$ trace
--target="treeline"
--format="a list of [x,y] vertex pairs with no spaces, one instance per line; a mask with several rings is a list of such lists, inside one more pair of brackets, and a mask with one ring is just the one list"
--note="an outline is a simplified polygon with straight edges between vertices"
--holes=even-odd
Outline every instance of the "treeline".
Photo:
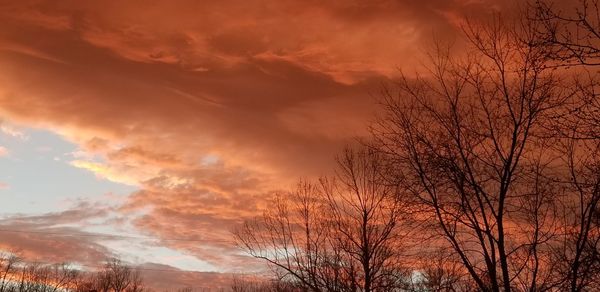
[[65,263],[54,263],[56,264],[26,262],[16,255],[11,253],[7,253],[0,256],[0,292],[57,292],[61,291],[84,292],[96,291],[99,292],[138,292],[147,291],[144,287],[140,271],[124,264],[119,259],[109,259],[98,271],[85,271]]
[[[8,253],[0,253],[0,292],[153,292],[157,291],[166,292],[273,292],[296,291],[298,287],[279,281],[274,281],[257,276],[239,275],[232,275],[230,283],[225,283],[224,287],[212,289],[208,288],[186,287],[182,284],[182,288],[175,288],[168,290],[158,290],[148,287],[142,274],[142,270],[129,265],[116,258],[107,259],[100,267],[80,267],[66,263],[43,263],[26,261],[16,253]],[[211,283],[197,283],[201,284],[213,284]]]
[[339,154],[336,175],[313,181],[301,181],[296,190],[276,196],[263,216],[247,222],[234,233],[239,246],[251,255],[268,263],[276,281],[302,291],[596,291],[600,285],[600,107],[598,66],[600,62],[600,16],[598,1],[562,1],[559,8],[539,0],[521,8],[520,19],[508,21],[499,14],[486,22],[465,21],[460,51],[439,42],[430,53],[428,70],[425,74],[405,75],[382,92],[381,113],[370,127],[371,137],[362,141],[362,145]]

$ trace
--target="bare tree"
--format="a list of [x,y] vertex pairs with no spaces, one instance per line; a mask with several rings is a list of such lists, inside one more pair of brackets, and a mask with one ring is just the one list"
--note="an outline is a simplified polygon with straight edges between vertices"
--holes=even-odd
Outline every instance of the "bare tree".
[[78,279],[81,275],[81,272],[73,268],[67,263],[59,263],[57,264],[53,264],[47,267],[48,279],[46,283],[47,289],[44,291],[50,292],[54,292],[61,291],[67,289],[73,288]]
[[530,8],[528,18],[542,25],[538,26],[536,42],[550,52],[553,59],[560,61],[557,65],[561,66],[582,65],[588,65],[595,66],[600,65],[600,21],[599,0],[559,1],[555,2],[543,0],[536,0]]
[[18,263],[22,260],[18,256],[13,253],[2,253],[0,256],[0,269],[1,267],[0,276],[0,292],[4,292],[8,290],[8,286],[12,286],[11,285]]
[[94,271],[82,272],[80,276],[74,279],[71,286],[74,291],[87,292],[91,291],[104,292],[137,292],[146,291],[142,276],[139,271],[132,267],[127,265],[120,260],[115,258],[110,258],[99,271]]
[[407,225],[402,233],[399,225],[408,222],[407,217],[409,209],[402,205],[398,199],[398,190],[397,185],[388,183],[382,175],[384,171],[384,163],[374,151],[367,149],[357,151],[348,149],[338,159],[338,169],[336,178],[322,178],[321,183],[331,218],[331,223],[333,238],[342,251],[350,257],[352,261],[357,263],[358,267],[351,278],[360,291],[388,291],[401,286],[407,276],[400,261],[404,241],[407,236]]
[[592,287],[600,286],[600,143],[596,140],[563,138],[559,145],[563,151],[567,174],[564,180],[564,191],[560,199],[560,209],[557,213],[560,224],[560,231],[562,245],[557,246],[555,250],[556,259],[554,267],[558,277],[563,279],[560,286],[563,290],[576,291],[584,291]]
[[320,249],[325,245],[325,226],[322,221],[323,209],[323,204],[315,199],[313,195],[316,191],[316,187],[307,183],[300,183],[296,191],[287,198],[281,195],[277,195],[262,218],[246,222],[243,227],[235,232],[237,243],[252,256],[266,261],[273,266],[278,278],[297,282],[304,287],[313,291],[320,291],[324,284],[321,273],[322,268],[318,266],[316,259],[322,258],[325,251]]
[[397,96],[386,90],[384,104],[385,113],[377,126],[373,126],[374,147],[387,156],[395,176],[400,177],[411,194],[415,205],[421,206],[423,222],[428,223],[427,230],[432,230],[445,239],[479,289],[483,291],[540,290],[551,289],[556,283],[548,280],[552,268],[541,262],[551,260],[547,244],[555,234],[555,227],[551,222],[555,190],[551,187],[550,166],[558,157],[549,150],[543,123],[565,100],[555,68],[546,65],[549,59],[547,51],[536,43],[536,28],[527,22],[508,25],[498,18],[488,24],[469,24],[464,28],[468,50],[465,57],[454,57],[450,49],[439,45],[431,57],[432,65],[427,76],[403,77],[398,84],[399,92]]
[[336,178],[322,178],[319,184],[301,183],[295,192],[286,197],[278,196],[262,218],[252,222],[248,222],[234,234],[238,242],[250,255],[267,261],[274,267],[280,280],[292,282],[312,291],[390,291],[397,288],[406,275],[399,262],[400,250],[402,243],[400,236],[401,215],[400,205],[396,200],[396,187],[385,184],[381,178],[382,166],[377,155],[370,150],[354,151],[347,150],[340,158],[338,172]]
[[92,275],[90,281],[90,286],[95,290],[99,292],[110,292],[112,287],[112,280],[110,272],[106,270],[101,270]]
[[565,244],[556,250],[558,272],[566,278],[560,288],[565,290],[578,291],[600,285],[599,254],[600,223],[597,219],[600,215],[599,201],[600,173],[600,162],[598,155],[600,144],[600,99],[598,95],[598,75],[595,69],[600,63],[600,8],[598,0],[581,0],[562,3],[553,3],[549,1],[536,1],[529,18],[542,25],[537,32],[540,44],[550,48],[551,56],[558,66],[575,68],[574,85],[574,99],[558,116],[559,123],[554,127],[556,136],[560,137],[557,143],[564,158],[566,178],[561,179],[565,184],[564,194],[561,198],[561,208],[559,214],[562,219],[561,233]]
[[108,260],[103,269],[95,273],[92,280],[93,281],[93,285],[98,291],[107,292],[136,292],[143,291],[143,282],[139,271],[125,264],[118,259],[114,258]]

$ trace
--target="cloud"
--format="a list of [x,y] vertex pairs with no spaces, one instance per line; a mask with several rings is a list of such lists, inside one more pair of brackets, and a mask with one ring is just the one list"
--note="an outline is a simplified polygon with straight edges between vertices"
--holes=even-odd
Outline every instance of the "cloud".
[[[73,208],[62,212],[50,213],[34,216],[14,216],[0,220],[0,250],[15,252],[26,261],[41,261],[51,263],[71,263],[89,270],[93,270],[101,266],[103,262],[112,257],[120,257],[102,243],[107,240],[131,240],[126,238],[106,236],[102,234],[82,231],[82,226],[69,226],[83,222],[89,222],[99,219],[106,219],[112,211],[109,207],[96,208],[85,202]],[[140,271],[146,285],[161,292],[166,289],[189,287],[212,289],[228,287],[233,275],[228,273],[185,271],[168,265],[150,262],[134,263],[124,261],[125,263]]]
[[0,133],[2,133],[11,137],[16,138],[20,140],[25,140],[27,139],[27,135],[20,131],[16,128],[13,126],[8,124],[4,121],[0,120]]
[[[54,130],[81,147],[72,155],[71,164],[109,180],[138,186],[141,190],[130,195],[119,211],[130,219],[141,232],[159,238],[189,238],[200,242],[162,240],[160,244],[184,251],[223,268],[247,262],[231,244],[229,230],[241,221],[261,213],[269,192],[290,186],[299,177],[310,177],[326,173],[333,163],[333,155],[345,144],[366,133],[366,125],[375,110],[376,96],[382,85],[397,77],[399,68],[414,71],[419,65],[420,47],[429,40],[433,31],[449,39],[455,30],[454,19],[462,14],[487,12],[491,1],[227,1],[213,3],[154,1],[141,7],[132,2],[78,1],[22,1],[0,4],[0,105],[0,114],[17,123]],[[82,241],[75,256],[99,257],[107,252],[90,242]],[[51,251],[42,246],[60,246],[62,238],[53,242],[36,241],[27,247],[42,256],[51,256]],[[15,245],[25,238],[18,237],[10,244]]]
[[51,262],[70,262],[84,264],[94,264],[114,255],[108,248],[96,242],[97,234],[81,231],[81,224],[97,218],[103,218],[108,215],[109,210],[105,208],[92,208],[88,203],[83,203],[75,208],[62,212],[39,215],[16,215],[0,219],[0,250],[16,251],[27,260],[43,260]]
[[134,186],[138,185],[138,181],[136,178],[129,176],[127,170],[120,170],[114,169],[102,163],[95,162],[91,161],[79,160],[74,160],[69,163],[75,167],[87,170],[94,173],[97,177],[115,182]]
[[8,149],[4,148],[6,147],[0,146],[0,157],[8,156],[9,154],[9,153]]

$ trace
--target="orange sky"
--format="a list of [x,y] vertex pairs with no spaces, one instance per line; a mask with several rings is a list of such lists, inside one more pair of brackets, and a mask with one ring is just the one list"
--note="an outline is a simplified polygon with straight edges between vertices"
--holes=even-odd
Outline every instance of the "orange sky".
[[[229,242],[231,227],[259,213],[269,192],[291,186],[298,178],[325,174],[331,169],[334,154],[354,137],[365,135],[367,122],[372,118],[378,91],[397,76],[399,68],[410,72],[418,69],[424,46],[436,36],[444,38],[452,35],[460,18],[465,15],[479,15],[502,8],[490,0],[370,1],[78,1],[0,1],[0,119],[20,127],[41,129],[55,133],[79,147],[80,155],[68,161],[70,167],[97,174],[98,178],[135,187],[135,191],[109,206],[82,201],[69,210],[28,217],[27,222],[1,221],[15,228],[29,228],[112,215],[106,224],[131,224],[139,234],[158,239],[154,244],[190,255],[210,264],[218,271],[229,271],[247,261]],[[93,261],[115,252],[91,238],[85,240],[36,238],[26,235],[0,239],[4,248],[18,247],[35,257],[74,261]],[[70,246],[69,252],[57,252],[56,246]],[[174,238],[196,239],[191,241],[160,240]]]

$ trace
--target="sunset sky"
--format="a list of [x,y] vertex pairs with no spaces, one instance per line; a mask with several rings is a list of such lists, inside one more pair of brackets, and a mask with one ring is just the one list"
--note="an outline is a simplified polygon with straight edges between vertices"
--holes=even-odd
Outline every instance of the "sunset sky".
[[40,261],[66,261],[94,267],[105,257],[116,256],[147,269],[148,273],[171,269],[195,271],[207,273],[176,273],[179,280],[192,284],[222,277],[222,273],[255,271],[258,266],[232,244],[231,230],[242,221],[260,214],[269,193],[290,188],[299,178],[320,176],[331,171],[335,154],[356,137],[366,136],[368,123],[375,116],[377,96],[383,85],[392,83],[401,70],[410,73],[419,70],[426,46],[436,37],[451,38],[464,15],[479,15],[503,9],[497,3],[485,0],[301,1],[38,1],[0,1],[0,250],[17,250],[30,259]]

